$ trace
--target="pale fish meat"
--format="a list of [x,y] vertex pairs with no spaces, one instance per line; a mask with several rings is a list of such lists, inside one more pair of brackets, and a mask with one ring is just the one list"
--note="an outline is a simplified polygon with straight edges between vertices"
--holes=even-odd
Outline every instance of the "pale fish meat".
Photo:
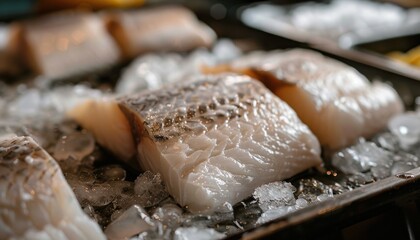
[[0,142],[0,205],[1,209],[0,218],[0,239],[72,239],[76,240],[83,239],[106,239],[99,226],[84,213],[55,160],[30,137],[1,137]]
[[222,210],[225,203],[234,204],[250,196],[255,188],[266,183],[288,178],[307,169],[321,164],[319,143],[308,127],[301,122],[293,110],[257,81],[246,76],[232,75],[197,76],[195,81],[172,85],[153,92],[144,92],[115,100],[89,101],[75,108],[68,114],[93,133],[99,142],[126,161],[136,154],[142,169],[160,173],[170,193],[182,206],[186,206],[191,212],[209,212]]
[[22,43],[21,52],[27,62],[35,72],[53,79],[72,77],[72,76],[102,69],[115,65],[120,59],[120,51],[117,45],[107,31],[101,18],[90,13],[84,12],[70,12],[55,13],[43,16],[39,18],[20,22],[17,25],[19,29],[19,38]]
[[134,57],[141,53],[155,51],[186,51],[194,49],[198,47],[209,47],[216,39],[216,35],[213,30],[203,23],[198,20],[194,14],[189,9],[178,6],[164,6],[143,10],[109,13],[107,18],[109,32],[113,35],[120,47],[123,53],[127,57]]
[[295,49],[284,51],[262,52],[255,52],[236,60],[226,65],[202,69],[207,73],[238,72],[252,76],[260,80],[273,92],[292,107],[296,112],[301,120],[309,127],[319,140],[322,146],[331,149],[336,149],[353,144],[359,137],[369,137],[386,127],[389,120],[392,116],[402,112],[404,108],[401,99],[392,87],[384,83],[378,82],[371,83],[361,74],[351,67],[312,51],[300,49]]

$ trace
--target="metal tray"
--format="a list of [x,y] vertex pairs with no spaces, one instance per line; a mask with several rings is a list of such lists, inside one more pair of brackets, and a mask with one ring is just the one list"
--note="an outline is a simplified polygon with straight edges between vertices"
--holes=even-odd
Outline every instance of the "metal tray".
[[[295,30],[289,26],[285,25],[269,24],[262,21],[253,22],[243,18],[241,14],[248,9],[259,4],[259,3],[256,4],[247,5],[237,8],[236,16],[242,20],[239,20],[249,27],[289,40],[293,42],[297,42],[331,55],[367,65],[383,70],[387,72],[391,72],[408,77],[412,79],[420,80],[420,69],[414,68],[405,64],[401,64],[377,54],[372,54],[372,51],[360,51],[358,47],[354,48],[352,47],[373,40],[378,41],[383,39],[392,38],[393,36],[407,34],[420,34],[420,26],[415,24],[398,30],[397,32],[390,33],[382,33],[376,36],[371,35],[361,36],[356,38],[346,39],[340,38],[336,40],[325,38],[321,36],[313,36],[305,32]],[[405,44],[400,42],[399,42],[399,44]]]
[[[227,239],[373,239],[383,238],[406,239],[413,239],[420,238],[420,210],[420,168],[416,168],[399,177],[393,176],[339,195],[329,200],[308,207],[253,229],[248,230],[230,237]],[[326,47],[322,48],[288,38],[249,27],[232,16],[222,20],[216,20],[207,15],[207,11],[197,12],[201,19],[211,26],[217,32],[218,36],[250,42],[253,47],[264,50],[291,48],[299,47],[315,50],[352,66],[370,79],[383,81],[391,83],[403,99],[408,109],[414,106],[415,97],[420,96],[420,75],[411,78],[409,74],[401,75],[391,69],[386,69],[365,61],[358,61],[364,57],[354,51],[341,49],[336,47]]]

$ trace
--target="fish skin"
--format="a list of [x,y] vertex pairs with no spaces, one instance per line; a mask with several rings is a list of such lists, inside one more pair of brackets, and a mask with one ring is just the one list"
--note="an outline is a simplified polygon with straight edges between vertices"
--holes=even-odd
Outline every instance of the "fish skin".
[[306,125],[302,124],[293,110],[286,104],[271,93],[260,83],[246,76],[228,75],[220,76],[202,76],[197,81],[175,85],[153,92],[143,93],[118,99],[121,108],[129,120],[136,143],[139,162],[142,168],[160,173],[171,195],[182,205],[188,207],[191,212],[210,212],[220,210],[225,201],[234,204],[251,195],[254,188],[266,183],[288,178],[311,167],[321,164],[319,143]]
[[[99,226],[84,213],[55,160],[30,137],[13,137],[0,139],[0,205],[1,209],[0,220],[0,239],[106,239]],[[74,231],[68,231],[70,227]]]

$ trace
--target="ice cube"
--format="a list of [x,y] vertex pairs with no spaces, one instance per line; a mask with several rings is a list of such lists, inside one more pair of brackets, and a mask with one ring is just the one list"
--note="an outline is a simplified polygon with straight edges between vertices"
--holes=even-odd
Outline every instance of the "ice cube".
[[42,96],[40,90],[36,89],[30,89],[24,92],[11,102],[10,102],[8,110],[8,115],[13,116],[19,118],[31,117],[36,116],[36,115],[41,113],[42,101]]
[[115,198],[119,190],[114,189],[113,190],[109,184],[85,184],[81,183],[77,185],[72,185],[73,190],[78,200],[81,205],[90,205],[96,207],[105,206],[112,202]]
[[324,201],[332,197],[332,195],[328,194],[324,194],[326,193],[319,195],[317,197],[317,201],[322,202],[320,201]]
[[221,40],[217,41],[213,48],[212,52],[216,59],[217,59],[218,63],[222,63],[239,57],[242,55],[242,51],[229,39],[219,39]]
[[120,166],[115,164],[111,165],[108,165],[95,170],[95,174],[97,179],[101,181],[121,181],[125,180],[126,175],[126,171]]
[[299,182],[299,186],[297,191],[296,194],[300,198],[305,200],[309,203],[313,203],[314,202],[319,201],[318,196],[323,195],[327,195],[331,197],[333,196],[333,192],[332,188],[317,180],[313,178],[309,178],[311,179],[300,179]]
[[163,200],[168,197],[168,192],[166,191],[160,176],[160,174],[155,174],[149,171],[147,171],[142,174],[135,180],[135,184],[134,189],[136,195],[145,199],[150,203],[146,204],[152,206],[157,204]]
[[90,133],[86,132],[74,132],[74,133],[64,136],[61,138],[55,147],[53,154],[56,160],[60,161],[61,160],[66,160],[72,158],[80,161],[81,160],[88,155],[93,152],[95,145],[95,141],[93,137]]
[[399,148],[399,143],[398,138],[394,135],[388,132],[384,133],[383,133],[376,136],[374,140],[378,145],[379,146],[387,150],[392,151],[397,151]]
[[296,201],[296,205],[295,205],[297,209],[299,209],[304,208],[308,206],[308,204],[307,200],[306,200],[303,198],[298,198]]
[[280,181],[278,182],[274,182],[267,184],[261,186],[256,189],[253,194],[253,197],[258,200],[258,204],[263,211],[267,211],[269,209],[277,208],[281,206],[291,205],[295,205],[295,200],[294,193],[296,189],[291,183],[285,182]]
[[225,237],[225,234],[223,234],[214,230],[214,229],[207,228],[187,227],[189,228],[181,227],[183,228],[179,228],[175,231],[174,238],[176,240],[206,240],[221,239]]
[[353,175],[348,178],[348,185],[353,188],[353,187],[357,187],[370,183],[374,181],[372,174],[370,172],[368,173],[360,173]]
[[420,140],[420,117],[418,113],[412,112],[408,112],[394,117],[388,122],[388,127],[390,130],[399,140],[401,147],[408,148],[412,145],[417,144]]
[[106,228],[104,232],[108,238],[108,239],[113,240],[122,239],[126,239],[140,233],[153,229],[155,225],[154,221],[150,218],[145,210],[138,205],[134,205],[128,209],[123,213],[115,220],[109,224]]
[[296,211],[296,207],[294,206],[281,206],[283,207],[273,208],[275,209],[270,209],[267,211],[265,211],[257,221],[256,224],[259,225],[268,222],[286,215],[289,213]]
[[170,203],[168,203],[154,210],[154,212],[152,216],[152,218],[161,222],[166,226],[170,228],[175,228],[179,226],[181,224],[183,211],[178,205]]
[[375,143],[371,142],[361,142],[356,145],[345,149],[333,155],[332,160],[332,165],[339,169],[343,172],[349,174],[355,174],[365,172],[369,170],[375,166],[383,166],[390,167],[393,161],[392,159],[392,155],[390,152],[378,147]]

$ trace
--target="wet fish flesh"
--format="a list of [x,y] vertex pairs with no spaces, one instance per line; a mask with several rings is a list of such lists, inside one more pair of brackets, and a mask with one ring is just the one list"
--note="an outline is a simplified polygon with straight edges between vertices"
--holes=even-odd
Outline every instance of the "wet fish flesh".
[[71,77],[75,75],[93,71],[111,66],[117,63],[120,58],[120,51],[117,45],[107,31],[102,20],[97,16],[83,12],[64,12],[47,15],[34,20],[24,21],[18,24],[20,31],[20,38],[22,42],[22,54],[35,72],[53,79]]
[[0,239],[70,239],[106,239],[97,223],[87,217],[81,208],[75,196],[66,181],[58,165],[51,156],[29,137],[1,137],[0,142]]
[[304,123],[308,125],[323,146],[332,149],[336,149],[353,144],[360,137],[369,137],[384,128],[391,117],[403,111],[403,105],[400,98],[393,88],[386,84],[378,82],[371,83],[361,74],[351,67],[312,51],[299,49],[284,51],[262,52],[251,53],[226,65],[203,70],[208,73],[238,72],[252,76],[260,80],[273,92],[292,107]]
[[255,188],[265,183],[288,178],[311,167],[321,164],[319,143],[308,127],[301,122],[290,107],[267,90],[261,83],[246,76],[230,75],[200,76],[195,81],[169,86],[158,91],[142,93],[125,97],[115,100],[89,101],[73,109],[69,114],[84,127],[93,132],[98,141],[125,160],[137,154],[142,169],[160,173],[170,193],[181,205],[186,206],[193,212],[208,212],[221,210],[225,202],[234,204],[251,195]]
[[216,35],[213,30],[203,23],[199,21],[191,11],[185,8],[177,6],[167,6],[163,7],[156,7],[151,9],[135,11],[116,12],[108,15],[108,29],[116,40],[126,57],[134,57],[141,53],[155,51],[185,51],[194,49],[198,47],[209,47],[216,40]]

